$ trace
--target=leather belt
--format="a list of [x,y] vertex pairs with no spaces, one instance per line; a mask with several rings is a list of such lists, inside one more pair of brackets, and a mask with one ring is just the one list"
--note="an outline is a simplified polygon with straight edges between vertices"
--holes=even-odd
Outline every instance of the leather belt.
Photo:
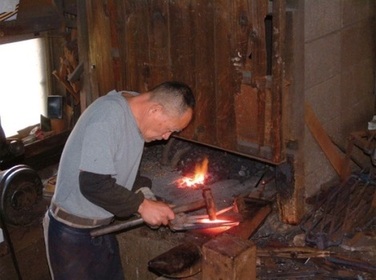
[[50,208],[50,210],[55,219],[61,220],[71,226],[78,227],[95,227],[109,224],[112,222],[113,218],[111,217],[103,219],[93,219],[81,217],[71,214],[65,211],[65,210],[54,203],[51,203]]

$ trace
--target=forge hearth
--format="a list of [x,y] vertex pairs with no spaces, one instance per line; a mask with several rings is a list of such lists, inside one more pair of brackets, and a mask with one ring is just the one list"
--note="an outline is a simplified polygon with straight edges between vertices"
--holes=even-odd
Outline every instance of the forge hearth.
[[[247,196],[250,192],[254,192],[254,200],[261,199],[266,195],[270,198],[275,197],[275,191],[272,167],[244,158],[191,144],[189,149],[183,147],[184,153],[179,152],[182,144],[178,144],[169,150],[168,156],[164,145],[153,145],[145,148],[145,152],[141,167],[141,174],[153,180],[152,190],[157,198],[170,204],[178,206],[205,198],[205,193],[210,192],[214,205],[215,212],[219,212],[224,209],[235,205],[237,197]],[[207,242],[213,240],[223,232],[229,228],[221,228],[174,232],[167,228],[161,228],[155,231],[144,226],[130,231],[123,232],[118,235],[120,243],[126,250],[124,254],[124,265],[129,279],[156,279],[158,273],[149,271],[147,266],[150,260],[188,242],[200,247],[200,253]],[[259,208],[263,210],[264,204],[260,204],[250,213],[248,218],[255,214],[257,222],[253,224],[251,220],[246,219],[240,223],[245,227],[236,227],[230,235],[232,239],[240,239],[250,251],[246,255],[255,259],[255,248],[252,242],[247,240],[251,232],[255,232],[260,224],[271,211],[270,205],[266,210],[258,212]],[[179,183],[182,178],[193,173],[197,163],[202,163],[206,158],[208,162],[206,181],[192,188],[184,187]],[[201,209],[190,214],[194,215],[201,215],[208,214],[207,209]],[[222,254],[216,251],[208,243],[207,254]],[[234,258],[242,252],[236,250],[232,253]],[[247,206],[237,204],[243,212]],[[227,257],[220,258],[223,262],[227,262]],[[234,262],[234,270],[236,266]]]
[[[274,167],[250,159],[194,144],[180,141],[166,152],[166,145],[152,145],[146,148],[144,158],[141,165],[141,170],[142,174],[151,178],[153,182],[152,190],[155,195],[162,200],[172,204],[179,205],[202,198],[202,189],[207,187],[210,188],[215,200],[217,208],[220,209],[230,206],[235,196],[246,195],[257,190],[260,198],[273,199],[276,193],[274,185]],[[180,182],[183,177],[194,174],[196,166],[206,160],[208,160],[208,168],[205,180],[201,185],[192,188],[181,186]]]
[[[145,153],[141,166],[142,175],[150,177],[153,182],[152,190],[158,198],[174,205],[180,205],[204,198],[202,192],[203,188],[210,188],[218,211],[232,205],[240,197],[252,205],[259,203],[271,202],[270,208],[265,207],[250,219],[241,223],[246,230],[242,232],[235,227],[225,233],[205,233],[198,231],[190,231],[174,232],[164,227],[154,230],[144,226],[119,233],[118,238],[123,251],[123,262],[127,278],[138,280],[171,279],[166,276],[150,271],[148,266],[149,260],[158,259],[162,255],[177,251],[184,246],[199,246],[201,254],[206,243],[211,254],[215,255],[215,260],[221,260],[221,264],[212,264],[222,266],[227,263],[240,274],[243,270],[227,258],[223,251],[233,256],[229,259],[236,260],[239,252],[231,250],[230,246],[215,250],[217,242],[231,242],[219,239],[223,234],[227,234],[233,238],[246,241],[248,245],[244,245],[249,266],[251,279],[301,279],[328,279],[342,277],[350,279],[374,279],[376,258],[376,239],[374,222],[370,221],[369,226],[346,238],[341,245],[325,248],[318,248],[306,242],[306,236],[300,225],[292,225],[282,222],[276,201],[277,192],[283,191],[284,183],[278,182],[281,178],[276,171],[275,167],[235,155],[182,141],[167,149],[165,144],[152,145],[145,148]],[[207,180],[204,185],[196,188],[179,188],[178,180],[192,173],[197,162],[202,162],[205,157],[209,162]],[[200,280],[205,264],[200,263],[188,268],[185,275],[180,275],[181,279],[190,280]],[[200,209],[193,214],[207,214],[205,209]],[[252,248],[256,248],[256,254],[252,256]],[[222,271],[224,276],[229,271]]]

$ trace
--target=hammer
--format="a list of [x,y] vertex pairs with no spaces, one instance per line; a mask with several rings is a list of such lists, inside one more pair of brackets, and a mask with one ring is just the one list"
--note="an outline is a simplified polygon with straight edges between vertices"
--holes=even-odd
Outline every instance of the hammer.
[[210,188],[204,188],[202,191],[202,192],[205,202],[207,213],[209,217],[210,220],[216,220],[216,209],[213,196]]

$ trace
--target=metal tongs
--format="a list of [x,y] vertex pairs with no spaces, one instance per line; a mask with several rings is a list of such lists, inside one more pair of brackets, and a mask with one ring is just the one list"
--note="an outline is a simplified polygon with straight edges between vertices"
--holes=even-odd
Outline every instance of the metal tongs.
[[227,213],[234,209],[234,205],[221,210],[216,213],[217,214],[216,219],[212,220],[209,215],[188,215],[184,213],[176,214],[174,220],[170,221],[169,228],[173,231],[179,231],[192,230],[212,228],[223,227],[230,227],[238,225],[242,218],[240,214],[233,212]]
[[[207,207],[206,201],[203,199],[178,206],[173,206],[172,208],[176,216],[174,220],[172,220],[168,226],[172,231],[180,231],[198,229],[213,228],[218,227],[239,225],[238,224],[240,221],[240,216],[236,213],[229,215],[224,216],[219,219],[214,220],[210,220],[208,215],[187,215],[186,212],[190,212],[196,210]],[[94,237],[100,236],[106,234],[115,232],[132,228],[143,224],[144,220],[141,218],[138,218],[94,229],[90,233],[91,236]],[[233,209],[233,206],[232,206],[217,212],[218,216]]]

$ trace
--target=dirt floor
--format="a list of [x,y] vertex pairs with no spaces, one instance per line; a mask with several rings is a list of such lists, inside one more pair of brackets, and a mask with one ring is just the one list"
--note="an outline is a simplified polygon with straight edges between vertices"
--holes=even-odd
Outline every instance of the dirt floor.
[[[255,197],[273,202],[273,209],[258,229],[249,239],[257,245],[257,279],[346,279],[367,280],[376,279],[376,226],[375,219],[369,219],[368,223],[350,229],[341,235],[340,242],[324,248],[320,248],[311,242],[307,242],[307,235],[301,225],[287,225],[280,222],[279,215],[275,202],[277,191],[275,187],[275,167],[254,160],[211,148],[174,139],[170,144],[158,143],[146,146],[144,156],[141,165],[141,174],[149,177],[153,180],[152,189],[155,195],[160,199],[176,205],[201,197],[201,192],[191,189],[179,188],[177,179],[193,174],[198,163],[202,163],[204,159],[208,159],[208,174],[205,179],[205,185],[210,187],[216,200],[218,209],[225,207],[232,203],[235,196],[250,196]],[[41,223],[40,218],[34,225],[10,230],[21,272],[23,279],[50,279],[46,262]],[[0,246],[0,279],[18,279],[7,246]],[[56,172],[56,166],[51,166],[43,176],[47,178]],[[315,236],[327,242],[331,238],[324,236]],[[342,204],[347,205],[352,203],[348,200]],[[313,210],[315,205],[310,201]],[[155,279],[160,279],[156,274]]]

